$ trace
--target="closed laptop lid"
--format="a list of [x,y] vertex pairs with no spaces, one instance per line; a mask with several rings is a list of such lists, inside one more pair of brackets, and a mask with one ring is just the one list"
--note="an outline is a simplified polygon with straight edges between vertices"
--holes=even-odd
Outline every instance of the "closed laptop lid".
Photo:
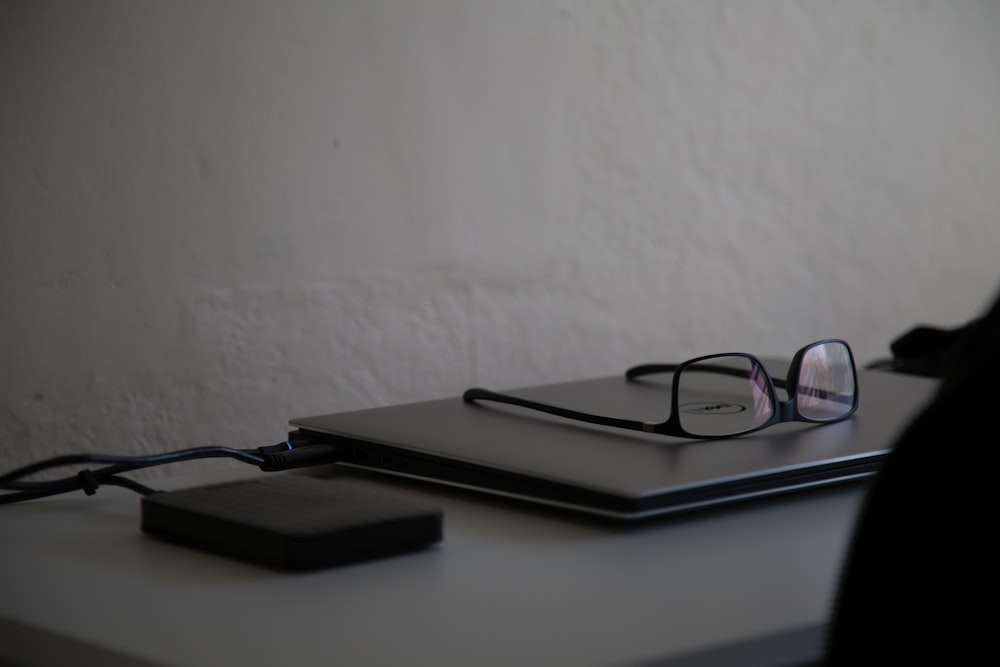
[[[784,423],[747,436],[713,440],[688,440],[579,422],[513,406],[488,402],[468,403],[457,397],[292,419],[289,424],[303,434],[338,444],[348,464],[576,509],[621,519],[633,519],[676,512],[862,478],[875,473],[898,432],[934,394],[938,380],[858,368],[859,409],[846,421],[820,426],[801,423]],[[504,392],[588,413],[644,421],[664,421],[670,410],[670,375],[633,381],[617,375],[522,388]],[[777,377],[788,362],[769,360],[768,366]]]

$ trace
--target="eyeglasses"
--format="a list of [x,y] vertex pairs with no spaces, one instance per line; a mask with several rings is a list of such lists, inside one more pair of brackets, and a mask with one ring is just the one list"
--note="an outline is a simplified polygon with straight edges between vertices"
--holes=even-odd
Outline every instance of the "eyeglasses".
[[[853,355],[847,343],[839,339],[826,339],[806,345],[794,355],[784,380],[772,378],[758,357],[743,353],[731,353],[702,356],[677,364],[644,364],[628,369],[626,379],[633,381],[652,374],[673,373],[670,414],[664,422],[629,420],[590,414],[478,388],[470,388],[462,395],[465,402],[492,401],[513,405],[571,419],[602,425],[672,436],[704,439],[740,436],[780,423],[793,421],[826,424],[842,421],[854,413],[858,405],[857,375]],[[776,387],[786,391],[787,400],[779,400]]]

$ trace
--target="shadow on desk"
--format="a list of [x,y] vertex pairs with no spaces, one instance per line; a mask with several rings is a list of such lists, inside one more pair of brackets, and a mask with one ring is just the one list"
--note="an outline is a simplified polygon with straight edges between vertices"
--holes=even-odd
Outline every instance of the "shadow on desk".
[[803,656],[815,655],[815,647],[823,644],[825,632],[823,628],[812,626],[793,630],[770,636],[744,642],[739,642],[704,651],[660,661],[647,662],[627,667],[732,667],[736,665],[743,667],[820,667],[821,662],[813,660],[803,660]]

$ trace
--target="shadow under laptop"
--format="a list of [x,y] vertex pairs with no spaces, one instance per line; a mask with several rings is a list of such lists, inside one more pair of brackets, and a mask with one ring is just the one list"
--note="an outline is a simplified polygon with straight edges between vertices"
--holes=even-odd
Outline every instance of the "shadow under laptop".
[[362,480],[376,487],[426,502],[445,505],[444,525],[446,549],[450,529],[459,528],[462,533],[500,539],[554,544],[578,542],[628,534],[640,535],[654,531],[681,534],[687,528],[715,530],[718,523],[752,523],[759,514],[786,511],[791,498],[800,511],[808,513],[810,504],[844,503],[844,498],[860,498],[868,484],[868,478],[732,501],[721,501],[718,505],[698,507],[669,514],[659,514],[628,521],[616,516],[603,516],[592,511],[541,502],[535,497],[520,497],[475,487],[465,487],[344,465],[333,464],[303,470],[296,473],[329,480],[334,483],[339,479]]

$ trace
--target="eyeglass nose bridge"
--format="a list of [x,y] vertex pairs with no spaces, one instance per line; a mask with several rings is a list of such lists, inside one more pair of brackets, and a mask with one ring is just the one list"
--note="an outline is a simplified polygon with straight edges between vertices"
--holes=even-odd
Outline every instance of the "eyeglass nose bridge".
[[795,418],[796,414],[795,400],[794,397],[784,401],[776,398],[775,403],[775,410],[778,421],[791,421]]

